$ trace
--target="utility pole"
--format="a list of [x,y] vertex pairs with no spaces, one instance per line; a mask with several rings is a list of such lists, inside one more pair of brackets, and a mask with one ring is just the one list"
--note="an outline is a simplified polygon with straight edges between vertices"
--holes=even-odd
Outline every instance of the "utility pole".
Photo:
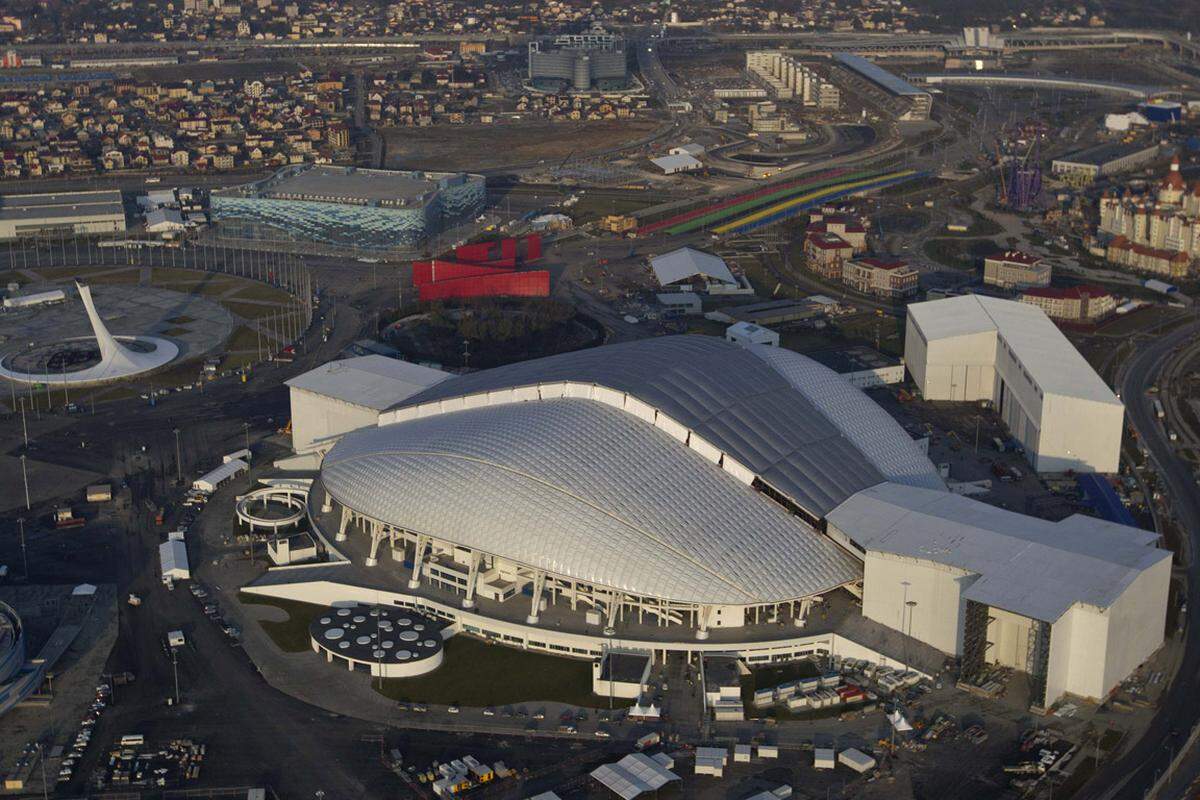
[[249,450],[248,433],[249,423],[244,422],[243,425],[245,440],[245,448],[248,452]]
[[173,431],[175,435],[176,444],[177,466],[177,484],[182,484],[181,463],[180,428],[176,427]]
[[177,648],[171,647],[174,682],[174,688],[175,692],[174,696],[175,700],[175,705],[178,706],[180,702],[179,685],[177,667]]
[[29,488],[26,465],[26,455],[22,453],[20,457],[25,495],[26,507],[27,511],[31,509]]

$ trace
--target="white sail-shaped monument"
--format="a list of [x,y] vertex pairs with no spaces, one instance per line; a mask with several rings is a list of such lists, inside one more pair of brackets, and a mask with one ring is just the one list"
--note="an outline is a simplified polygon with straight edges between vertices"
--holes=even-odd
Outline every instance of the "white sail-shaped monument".
[[[57,372],[49,371],[38,373],[18,372],[0,363],[0,376],[21,383],[46,383],[54,385],[84,385],[119,380],[161,368],[178,356],[179,348],[174,342],[158,336],[115,336],[110,332],[96,309],[89,286],[76,281],[75,285],[86,311],[100,354],[100,361],[81,370]],[[80,341],[80,339],[70,339],[63,343]]]

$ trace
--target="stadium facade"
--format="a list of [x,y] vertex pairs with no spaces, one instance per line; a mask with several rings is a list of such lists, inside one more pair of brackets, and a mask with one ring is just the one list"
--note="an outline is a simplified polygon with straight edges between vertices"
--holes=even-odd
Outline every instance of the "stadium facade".
[[213,192],[210,199],[211,216],[223,235],[243,239],[290,239],[337,247],[381,250],[410,249],[457,222],[466,220],[481,212],[487,200],[484,177],[468,173],[368,170],[355,168],[306,165],[286,168],[265,180],[226,191]]
[[[1030,674],[1033,706],[1047,705],[1066,693],[1100,698],[1162,644],[1171,558],[1152,533],[1078,516],[1050,524],[951,494],[916,441],[876,404],[833,371],[799,354],[776,347],[740,347],[712,337],[676,336],[605,346],[440,380],[399,397],[364,429],[332,432],[317,449],[324,454],[310,506],[333,551],[346,550],[342,563],[266,573],[246,591],[323,603],[391,603],[445,620],[455,630],[509,645],[594,659],[617,643],[655,653],[735,653],[753,665],[829,653],[934,673],[946,657],[959,657],[967,676],[995,662]],[[309,397],[308,413],[322,413]]]

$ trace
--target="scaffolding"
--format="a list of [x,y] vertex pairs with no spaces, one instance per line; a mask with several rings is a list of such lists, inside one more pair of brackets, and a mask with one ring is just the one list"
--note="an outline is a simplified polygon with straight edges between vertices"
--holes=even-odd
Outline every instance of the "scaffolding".
[[991,619],[988,606],[968,599],[965,610],[962,665],[959,679],[965,682],[973,682],[982,672],[986,662],[986,652],[988,648],[987,631]]
[[1050,645],[1051,625],[1043,620],[1031,620],[1032,624],[1027,638],[1026,669],[1030,683],[1030,707],[1042,709],[1045,705]]

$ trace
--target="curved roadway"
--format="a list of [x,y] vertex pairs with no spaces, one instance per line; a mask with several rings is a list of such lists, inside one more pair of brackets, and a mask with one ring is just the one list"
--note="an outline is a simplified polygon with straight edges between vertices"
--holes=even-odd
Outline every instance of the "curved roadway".
[[[1177,673],[1161,700],[1160,708],[1143,737],[1123,756],[1105,766],[1079,795],[1084,800],[1143,800],[1145,793],[1167,769],[1173,756],[1185,742],[1192,728],[1200,719],[1200,626],[1194,625],[1189,614],[1184,619],[1184,654]],[[1195,554],[1200,551],[1200,497],[1190,467],[1178,457],[1156,418],[1146,391],[1154,382],[1177,348],[1190,342],[1200,329],[1200,323],[1190,323],[1152,342],[1135,354],[1124,371],[1120,387],[1130,421],[1149,450],[1158,472],[1167,488],[1175,518],[1188,536],[1185,563],[1189,563],[1189,571],[1198,563]],[[1200,581],[1194,573],[1188,579],[1186,598],[1189,610],[1200,608]],[[1187,763],[1178,770],[1186,772]],[[1173,796],[1163,791],[1162,797]]]

